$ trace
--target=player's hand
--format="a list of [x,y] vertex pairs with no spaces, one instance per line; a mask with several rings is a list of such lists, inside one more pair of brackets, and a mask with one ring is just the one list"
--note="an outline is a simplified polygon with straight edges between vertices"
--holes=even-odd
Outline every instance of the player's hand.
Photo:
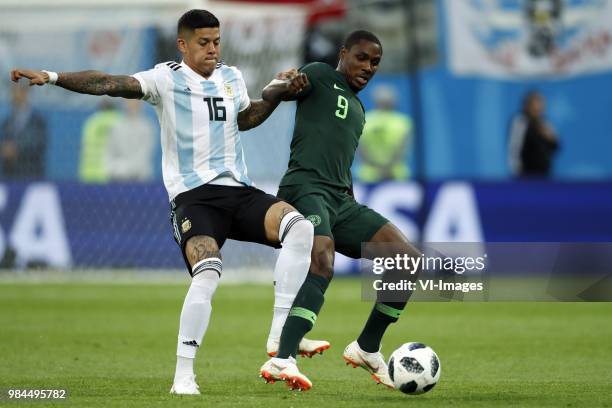
[[36,85],[41,86],[49,82],[49,75],[46,73],[41,71],[37,71],[22,69],[16,69],[11,71],[11,80],[14,82],[18,82],[22,78],[30,79],[29,86]]
[[294,96],[298,94],[304,90],[309,84],[307,76],[303,73],[299,73],[291,79],[288,85],[291,94]]
[[281,80],[290,80],[297,76],[300,73],[294,68],[293,68],[286,71],[281,72],[276,74],[276,79]]
[[276,75],[276,79],[287,83],[287,92],[286,97],[293,97],[299,93],[307,87],[309,83],[307,77],[304,73],[300,73],[297,69],[293,68],[286,71],[281,72]]
[[270,82],[264,89],[262,93],[262,98],[267,101],[274,103],[278,103],[280,101],[288,101],[295,100],[298,94],[304,90],[309,84],[307,76],[303,73],[299,73],[295,68],[276,74],[275,79]]

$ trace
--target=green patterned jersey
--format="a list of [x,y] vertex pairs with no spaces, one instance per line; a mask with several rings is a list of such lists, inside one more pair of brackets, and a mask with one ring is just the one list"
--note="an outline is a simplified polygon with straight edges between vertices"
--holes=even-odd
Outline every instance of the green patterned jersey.
[[305,72],[311,85],[299,96],[295,118],[295,127],[291,144],[288,168],[280,184],[281,187],[302,185],[306,188],[327,187],[340,190],[347,190],[351,188],[351,167],[365,121],[364,109],[359,99],[349,86],[343,74],[324,63],[311,63],[301,68],[299,72]]

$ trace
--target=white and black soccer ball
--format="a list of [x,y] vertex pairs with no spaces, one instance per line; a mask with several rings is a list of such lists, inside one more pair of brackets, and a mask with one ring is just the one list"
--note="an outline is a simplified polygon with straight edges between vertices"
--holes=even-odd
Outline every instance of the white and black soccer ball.
[[434,350],[424,344],[415,342],[404,344],[394,351],[390,357],[388,365],[389,375],[395,386],[395,388],[406,394],[421,394],[430,391],[439,381],[441,370],[440,361]]

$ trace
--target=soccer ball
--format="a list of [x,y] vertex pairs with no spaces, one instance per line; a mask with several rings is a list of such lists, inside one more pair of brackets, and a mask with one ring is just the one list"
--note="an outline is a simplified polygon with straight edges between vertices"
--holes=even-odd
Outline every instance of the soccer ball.
[[425,344],[414,342],[404,344],[394,351],[390,357],[388,365],[389,375],[395,386],[395,388],[406,394],[421,394],[430,391],[436,384],[439,380],[441,371],[440,360],[434,351]]

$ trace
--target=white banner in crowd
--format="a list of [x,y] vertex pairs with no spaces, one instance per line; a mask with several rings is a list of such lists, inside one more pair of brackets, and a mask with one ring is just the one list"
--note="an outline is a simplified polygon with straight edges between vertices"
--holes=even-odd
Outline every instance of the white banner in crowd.
[[612,0],[584,0],[580,1],[562,0],[446,0],[447,28],[450,70],[457,75],[480,75],[505,79],[539,76],[570,76],[612,69]]

